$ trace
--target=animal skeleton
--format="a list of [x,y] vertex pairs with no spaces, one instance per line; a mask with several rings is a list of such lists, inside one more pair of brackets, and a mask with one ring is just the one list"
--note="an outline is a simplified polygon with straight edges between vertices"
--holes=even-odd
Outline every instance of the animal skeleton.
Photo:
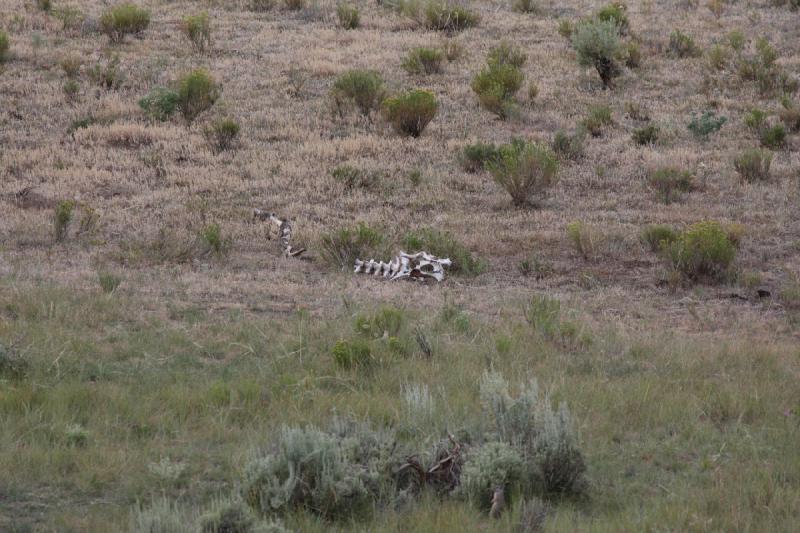
[[421,281],[432,278],[439,282],[444,279],[444,267],[453,265],[449,258],[439,258],[423,251],[415,254],[409,254],[401,250],[399,254],[389,262],[371,260],[367,261],[356,259],[354,273],[372,274],[376,276],[381,275],[392,280],[407,278]]
[[[306,249],[304,248],[294,249],[290,243],[292,232],[291,224],[288,218],[282,220],[273,213],[256,208],[253,211],[253,218],[263,221],[269,220],[276,226],[280,240],[281,248],[285,257],[299,257]],[[270,239],[270,233],[268,230],[267,238]]]

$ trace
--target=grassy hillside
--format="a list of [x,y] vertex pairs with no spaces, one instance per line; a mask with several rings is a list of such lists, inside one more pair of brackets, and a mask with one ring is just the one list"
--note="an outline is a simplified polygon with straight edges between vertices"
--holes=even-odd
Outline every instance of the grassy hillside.
[[[699,530],[791,531],[800,507],[800,314],[800,14],[794,1],[678,2],[476,2],[445,6],[429,2],[138,1],[135,8],[88,2],[9,0],[0,13],[0,531],[198,531],[229,511],[255,531],[584,531]],[[400,250],[427,250],[455,261],[442,284],[397,282],[351,273],[353,258],[387,260]],[[269,482],[255,474],[279,467],[281,450],[294,450],[313,475],[286,505],[278,500],[295,470]],[[294,245],[308,248],[302,258],[283,258],[274,230],[251,216],[255,207],[292,219]],[[462,487],[440,487],[439,473],[406,485],[415,459],[428,468],[449,453],[460,469]],[[490,518],[488,503],[499,485],[508,501],[499,519]],[[268,485],[272,499],[252,496]]]

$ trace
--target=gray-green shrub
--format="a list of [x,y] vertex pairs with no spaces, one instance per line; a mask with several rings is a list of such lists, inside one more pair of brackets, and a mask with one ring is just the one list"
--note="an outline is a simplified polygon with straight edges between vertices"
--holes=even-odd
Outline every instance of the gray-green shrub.
[[455,4],[448,0],[428,0],[423,9],[424,21],[424,26],[429,29],[451,32],[457,32],[477,25],[480,19],[478,14],[461,5]]
[[342,268],[352,268],[356,259],[366,260],[380,255],[383,251],[384,236],[381,231],[361,222],[354,228],[341,228],[321,236],[319,245],[321,259],[328,264]]
[[164,87],[154,87],[149,93],[139,100],[138,105],[147,115],[156,120],[163,121],[168,120],[178,109],[180,103],[180,99],[178,93]]
[[524,79],[524,75],[520,69],[512,64],[489,61],[486,67],[477,74],[472,82],[471,87],[477,96],[481,105],[486,109],[503,119],[507,118],[512,112],[514,108],[513,98],[522,86]]
[[498,157],[498,147],[493,143],[488,143],[478,142],[473,144],[467,145],[463,148],[460,154],[459,159],[463,168],[468,172],[478,172],[485,169],[488,162]]
[[658,252],[664,249],[673,243],[677,239],[678,234],[674,229],[669,226],[661,225],[648,225],[643,229],[640,237],[642,241],[648,248],[651,252]]
[[719,282],[728,279],[731,267],[736,255],[736,249],[727,232],[720,223],[713,221],[705,221],[694,224],[682,232],[665,250],[666,255],[674,269],[688,279],[694,281],[705,280],[713,282]]
[[579,24],[572,33],[571,38],[572,46],[576,51],[579,64],[585,67],[592,66],[598,73],[605,88],[610,87],[614,78],[620,75],[621,71],[615,60],[619,52],[620,44],[618,30],[614,21],[592,19]]
[[209,72],[204,69],[198,69],[186,74],[178,81],[178,106],[185,119],[190,122],[197,118],[200,114],[212,107],[219,97],[221,89]]
[[489,509],[494,491],[500,487],[510,497],[512,490],[517,488],[524,474],[523,458],[518,450],[505,442],[490,441],[469,452],[461,472],[460,487],[464,495],[479,508]]
[[184,34],[189,40],[194,48],[201,53],[205,51],[211,44],[211,27],[208,13],[204,11],[196,15],[191,15],[184,17],[181,27]]
[[117,43],[121,42],[125,36],[130,34],[134,35],[142,32],[149,26],[150,20],[150,16],[149,12],[131,3],[123,3],[107,9],[100,17],[99,22],[101,31],[107,35],[112,42]]
[[769,150],[757,149],[747,149],[734,158],[734,168],[740,176],[742,180],[749,182],[762,181],[766,181],[769,177],[772,158],[772,154]]
[[412,74],[433,74],[442,72],[442,63],[444,58],[444,54],[441,50],[434,48],[418,47],[411,50],[402,63],[402,67],[408,72]]
[[448,270],[453,273],[468,276],[476,276],[486,270],[486,263],[476,256],[450,233],[430,228],[423,228],[406,234],[402,239],[403,248],[409,252],[426,251],[438,257],[451,259],[453,263]]
[[383,80],[377,72],[368,70],[351,70],[338,76],[331,91],[331,95],[337,107],[340,111],[349,103],[354,104],[363,115],[367,115],[373,110],[378,108],[384,96]]
[[348,30],[358,28],[360,24],[360,18],[358,8],[352,5],[341,3],[337,7],[336,14],[337,12],[338,23],[341,28]]
[[647,178],[649,185],[656,193],[660,201],[666,204],[669,204],[680,200],[684,194],[694,189],[694,180],[692,174],[688,171],[671,166],[656,169],[651,171]]
[[240,132],[240,124],[231,118],[221,118],[215,119],[205,127],[203,131],[207,141],[213,150],[218,153],[224,151],[230,150],[233,146]]
[[438,102],[432,92],[424,90],[410,90],[386,99],[383,103],[383,111],[384,115],[398,133],[416,138],[420,136],[422,132],[428,124],[435,116],[438,110]]

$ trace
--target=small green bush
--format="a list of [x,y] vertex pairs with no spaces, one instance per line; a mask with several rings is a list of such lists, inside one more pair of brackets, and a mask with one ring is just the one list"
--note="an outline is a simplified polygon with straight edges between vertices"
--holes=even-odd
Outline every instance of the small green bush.
[[719,117],[712,111],[706,111],[699,117],[692,115],[692,118],[687,127],[692,134],[698,139],[703,140],[707,139],[709,135],[720,130],[723,125],[727,122],[727,118],[723,116]]
[[566,229],[566,233],[569,240],[577,252],[586,260],[595,260],[600,253],[601,247],[606,241],[606,236],[594,226],[585,223],[579,220],[575,220],[567,224]]
[[341,165],[334,168],[331,172],[332,177],[337,181],[343,184],[346,191],[352,190],[356,188],[367,188],[370,184],[367,177],[363,171],[355,167],[348,165]]
[[150,16],[149,12],[131,3],[124,3],[110,8],[103,13],[99,20],[100,27],[101,31],[107,35],[112,42],[117,43],[121,42],[127,34],[138,34],[142,32],[149,26],[150,20]]
[[211,509],[203,514],[200,518],[199,530],[203,533],[255,533],[256,529],[256,518],[247,504],[241,500],[235,499],[226,499],[213,502]]
[[96,84],[105,89],[114,89],[120,86],[123,80],[119,67],[120,60],[118,54],[114,54],[104,63],[97,63],[87,71],[90,79]]
[[708,65],[714,70],[720,71],[725,69],[725,67],[729,64],[730,58],[729,50],[720,44],[716,44],[709,49],[707,53]]
[[340,75],[336,80],[332,89],[331,94],[338,108],[342,108],[347,101],[353,103],[363,115],[368,115],[372,110],[377,109],[383,99],[384,93],[383,81],[377,72],[366,70],[351,70]]
[[729,275],[731,266],[736,256],[736,249],[727,232],[718,222],[707,221],[694,224],[681,233],[676,240],[664,250],[674,269],[688,279],[693,281],[706,280],[717,282],[724,281]]
[[197,118],[200,114],[212,107],[219,97],[221,90],[219,86],[209,72],[204,69],[197,69],[183,76],[178,82],[178,105],[185,119],[190,122]]
[[671,56],[681,58],[696,57],[702,54],[702,50],[696,45],[692,37],[676,29],[670,35],[668,46],[668,51]]
[[507,118],[512,112],[514,107],[513,100],[514,96],[522,86],[524,79],[524,75],[520,69],[510,64],[501,64],[490,62],[481,72],[476,75],[472,82],[471,87],[477,96],[482,106],[502,119]]
[[511,195],[514,205],[519,206],[525,205],[532,195],[542,194],[557,182],[557,175],[558,165],[555,155],[548,148],[532,143],[528,143],[520,139],[515,139],[509,144],[499,147],[497,159],[489,162],[488,167],[495,181],[505,189]]
[[78,56],[74,55],[70,55],[62,58],[59,62],[59,64],[67,77],[70,79],[74,79],[77,78],[80,72],[80,68],[83,62],[82,58]]
[[631,69],[635,69],[640,67],[642,63],[642,53],[639,44],[633,40],[624,45],[622,52],[624,57],[624,61],[626,66]]
[[208,143],[215,152],[220,152],[230,150],[233,146],[240,132],[240,125],[234,120],[230,118],[217,118],[204,128],[204,134]]
[[501,43],[490,51],[487,57],[487,63],[490,65],[511,65],[519,69],[523,66],[527,59],[527,55],[518,47],[506,41],[501,41]]
[[357,315],[354,321],[354,328],[357,333],[371,339],[376,339],[393,337],[396,338],[399,334],[405,323],[405,316],[404,311],[392,306],[384,306],[372,315]]
[[645,145],[654,144],[658,139],[660,134],[660,130],[658,126],[654,124],[649,124],[641,128],[635,129],[632,135],[634,142],[639,145]]
[[752,131],[758,133],[764,128],[769,115],[764,111],[757,108],[754,108],[745,115],[743,119],[746,126]]
[[80,90],[80,85],[77,80],[67,80],[62,87],[62,89],[68,100],[73,100],[77,96]]
[[212,223],[207,225],[200,231],[199,236],[203,244],[208,250],[216,255],[222,255],[227,252],[230,245],[229,241],[223,237],[220,225],[216,223]]
[[539,8],[536,0],[514,0],[513,5],[513,10],[520,13],[535,13],[539,11]]
[[211,27],[208,12],[202,12],[196,15],[191,15],[187,16],[183,19],[181,28],[184,34],[189,40],[196,51],[203,53],[211,44]]
[[321,259],[328,264],[343,268],[352,268],[356,259],[366,260],[375,257],[383,252],[381,246],[385,240],[382,232],[361,222],[354,228],[343,228],[321,236],[319,245]]
[[657,252],[661,251],[673,243],[678,237],[678,233],[671,227],[663,225],[648,225],[642,230],[641,237],[642,242],[647,246],[650,251]]
[[386,118],[398,133],[416,138],[420,136],[422,132],[428,124],[435,116],[438,110],[438,103],[435,96],[432,92],[424,90],[411,90],[384,100],[383,105],[383,111]]
[[559,21],[557,30],[559,34],[568,41],[572,42],[571,41],[572,36],[575,30],[575,25],[568,19],[563,19]]
[[69,226],[72,220],[75,206],[75,202],[71,200],[62,200],[56,206],[53,220],[55,240],[58,242],[62,242],[67,236]]
[[775,125],[762,128],[759,132],[759,140],[762,146],[773,150],[782,148],[785,144],[787,135],[786,129],[783,124],[775,124]]
[[156,87],[145,96],[139,100],[138,105],[147,115],[156,120],[163,121],[168,120],[177,110],[180,104],[180,99],[178,93],[169,89],[162,87]]
[[678,201],[682,198],[683,194],[694,190],[694,182],[693,177],[690,172],[673,167],[665,167],[650,172],[648,179],[648,183],[655,191],[658,197],[663,203],[668,204]]
[[765,181],[769,178],[772,156],[771,152],[767,150],[755,149],[749,149],[734,158],[734,168],[743,180],[748,182]]
[[451,259],[452,265],[448,270],[453,273],[472,277],[480,274],[486,270],[486,264],[471,252],[450,233],[429,228],[425,228],[406,234],[401,241],[404,249],[410,253],[415,253],[419,251],[426,251],[438,257]]
[[596,14],[596,18],[599,20],[614,23],[620,34],[625,35],[629,29],[629,20],[627,14],[627,5],[623,2],[617,1],[609,4],[600,9]]
[[457,32],[477,25],[479,21],[479,17],[477,14],[463,6],[453,4],[448,0],[428,0],[424,8],[424,24],[426,28],[434,30],[453,32]]
[[5,62],[9,57],[10,41],[8,36],[6,32],[0,29],[0,63]]
[[433,48],[419,47],[411,50],[406,58],[402,61],[402,67],[411,74],[428,74],[441,73],[444,56],[443,51]]
[[571,134],[563,130],[558,130],[555,134],[552,143],[552,148],[555,153],[560,159],[571,160],[575,161],[581,158],[584,153],[584,149],[585,129],[579,128]]
[[358,8],[354,6],[342,3],[338,5],[336,10],[339,26],[344,29],[349,30],[358,28],[360,24],[360,18]]
[[576,50],[579,64],[585,67],[591,66],[595,68],[599,75],[605,88],[611,87],[612,79],[620,75],[620,70],[615,61],[619,51],[620,46],[617,27],[614,21],[590,20],[582,23],[577,26],[571,36],[573,48]]
[[485,143],[479,142],[464,147],[460,155],[460,161],[463,168],[468,172],[478,172],[484,170],[489,162],[496,159],[499,154],[497,146],[493,143]]
[[591,107],[589,114],[582,124],[592,136],[596,137],[601,135],[604,127],[613,124],[611,107],[604,105],[600,105]]

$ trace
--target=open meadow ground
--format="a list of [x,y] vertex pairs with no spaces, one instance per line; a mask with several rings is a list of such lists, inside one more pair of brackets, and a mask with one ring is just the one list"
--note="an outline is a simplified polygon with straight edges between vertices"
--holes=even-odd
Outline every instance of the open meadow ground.
[[[104,32],[110,1],[0,0],[0,531],[796,531],[800,520],[800,15],[797,0],[632,1],[608,11],[600,1],[477,1],[462,5],[475,20],[461,31],[430,28],[438,5],[429,2],[231,1],[138,0],[150,22],[114,43]],[[398,282],[351,272],[354,255],[386,261],[400,250],[424,249],[456,261],[442,283]],[[516,145],[557,160],[557,179],[516,204],[503,185]],[[429,90],[437,100],[435,116],[417,138],[394,130],[380,99],[411,89]],[[611,18],[615,76],[604,89],[600,67],[579,65],[581,30]],[[355,69],[374,71],[363,79],[383,81],[374,107],[361,112],[340,89],[342,76]],[[525,79],[495,107],[476,96],[476,74],[501,72]],[[271,223],[252,219],[255,207],[292,219],[292,246],[308,248],[300,258],[284,257]],[[185,95],[187,72],[213,77],[212,98],[192,114],[199,93]],[[438,73],[415,72],[407,58],[417,46],[432,48]],[[207,12],[211,41],[187,38],[185,17]],[[341,27],[353,18],[344,6],[358,9],[357,28]],[[238,124],[229,147],[219,135]]]

